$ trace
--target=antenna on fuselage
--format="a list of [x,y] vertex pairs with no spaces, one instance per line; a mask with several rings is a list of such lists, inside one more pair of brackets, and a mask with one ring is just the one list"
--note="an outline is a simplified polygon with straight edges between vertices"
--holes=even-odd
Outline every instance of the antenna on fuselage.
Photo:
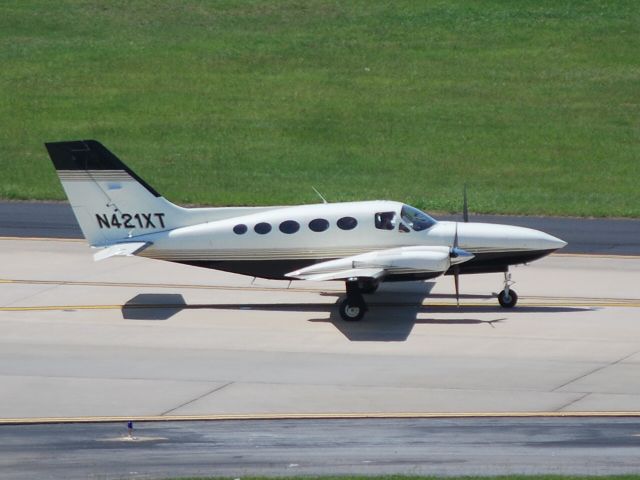
[[312,186],[311,188],[313,189],[316,194],[320,197],[323,202],[323,203],[327,204],[328,203],[326,199],[323,196],[316,188]]

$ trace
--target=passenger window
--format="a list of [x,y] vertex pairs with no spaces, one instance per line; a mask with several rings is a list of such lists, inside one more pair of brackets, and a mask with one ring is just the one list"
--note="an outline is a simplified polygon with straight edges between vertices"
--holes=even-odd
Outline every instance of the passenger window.
[[279,226],[279,230],[284,233],[287,234],[292,234],[298,231],[300,227],[299,223],[295,221],[291,220],[289,220],[282,222]]
[[241,235],[246,233],[248,229],[246,225],[242,224],[239,224],[233,227],[234,234],[235,233]]
[[329,222],[325,219],[319,218],[313,220],[309,222],[309,227],[312,231],[317,232],[321,232],[326,231],[329,227]]
[[357,226],[357,222],[358,223],[356,219],[352,217],[342,217],[337,221],[337,225],[340,229],[345,230],[349,230],[353,229]]
[[259,234],[266,234],[270,232],[272,228],[270,224],[265,222],[257,223],[254,227],[254,231]]
[[380,212],[375,214],[375,224],[376,228],[386,230],[395,230],[395,212]]

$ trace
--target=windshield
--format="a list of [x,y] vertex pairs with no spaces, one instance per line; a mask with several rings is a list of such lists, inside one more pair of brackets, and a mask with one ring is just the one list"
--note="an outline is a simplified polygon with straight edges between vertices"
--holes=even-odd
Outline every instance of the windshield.
[[428,229],[436,223],[436,220],[435,220],[425,213],[415,208],[408,205],[403,205],[401,212],[401,217],[404,223],[415,231],[420,231]]

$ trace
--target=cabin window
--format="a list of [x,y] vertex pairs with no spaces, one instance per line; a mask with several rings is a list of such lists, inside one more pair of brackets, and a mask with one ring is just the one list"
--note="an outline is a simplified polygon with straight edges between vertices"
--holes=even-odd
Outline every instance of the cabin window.
[[309,222],[309,227],[312,231],[317,232],[321,232],[326,231],[329,227],[329,222],[325,219],[319,218],[313,220]]
[[435,220],[425,213],[413,207],[404,204],[401,211],[401,217],[404,223],[410,227],[415,231],[422,231],[430,228],[437,222]]
[[270,232],[272,228],[270,224],[265,222],[257,223],[254,227],[254,231],[259,234],[266,234]]
[[234,233],[241,235],[246,233],[248,229],[246,225],[244,224],[237,224],[239,225],[235,225],[233,228]]
[[295,233],[299,230],[300,226],[298,222],[291,220],[286,220],[288,221],[283,221],[279,226],[279,230],[284,233],[287,234],[291,234]]
[[376,228],[384,230],[394,230],[396,225],[395,218],[396,215],[395,212],[379,212],[375,214],[375,224]]
[[358,223],[356,219],[352,217],[342,217],[337,221],[337,225],[340,229],[345,230],[349,230],[354,229],[357,225]]

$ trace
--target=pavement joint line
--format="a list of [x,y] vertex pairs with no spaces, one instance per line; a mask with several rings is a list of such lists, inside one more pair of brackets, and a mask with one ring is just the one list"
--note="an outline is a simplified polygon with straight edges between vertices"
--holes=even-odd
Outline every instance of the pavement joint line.
[[587,396],[591,395],[591,392],[587,392],[580,395],[576,398],[566,403],[556,410],[558,411],[562,411],[572,406],[586,398]]
[[335,293],[339,290],[325,289],[299,288],[286,288],[282,286],[274,286],[270,287],[264,286],[242,286],[204,285],[182,284],[162,284],[135,282],[81,281],[17,279],[0,279],[0,283],[14,284],[18,285],[22,284],[35,285],[45,285],[52,284],[60,286],[78,286],[101,287],[117,287],[136,288],[145,287],[176,289],[176,288],[189,289],[220,290],[272,291],[278,291],[285,290],[295,292],[307,292],[311,293],[318,292]]
[[191,404],[203,398],[226,388],[235,382],[228,382],[221,385],[219,385],[212,389],[210,389],[206,392],[173,408],[172,408],[161,413],[160,416],[166,416],[172,412]]
[[609,412],[605,411],[561,412],[534,412],[442,412],[438,413],[398,412],[383,413],[379,412],[359,413],[272,413],[238,414],[182,415],[166,415],[98,416],[64,417],[0,418],[0,425],[58,424],[79,423],[114,423],[132,421],[136,422],[201,421],[296,420],[383,419],[448,419],[471,418],[616,418],[627,417],[640,418],[640,411],[629,411]]
[[555,392],[569,385],[587,377],[603,370],[610,367],[617,365],[634,356],[640,352],[634,351],[618,359],[599,366],[566,382],[559,386],[551,390],[551,392]]

